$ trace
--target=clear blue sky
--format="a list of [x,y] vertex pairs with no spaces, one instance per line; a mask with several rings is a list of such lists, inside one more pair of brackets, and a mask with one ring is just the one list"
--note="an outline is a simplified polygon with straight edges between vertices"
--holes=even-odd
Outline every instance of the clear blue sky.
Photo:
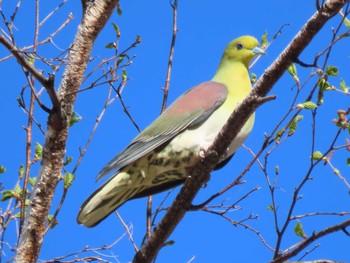
[[[263,57],[251,71],[259,76],[268,67],[315,11],[315,1],[281,1],[277,0],[261,1],[180,1],[178,12],[178,31],[169,98],[170,102],[192,86],[212,78],[227,43],[238,36],[248,34],[259,38],[266,30],[271,38],[282,25],[289,24],[268,49],[268,55]],[[123,94],[123,98],[131,114],[142,129],[158,116],[161,106],[172,27],[172,10],[167,0],[145,2],[130,0],[121,2],[123,13],[120,17],[115,13],[98,39],[91,56],[95,58],[88,71],[101,59],[111,57],[114,51],[103,48],[106,44],[115,40],[111,22],[117,24],[121,31],[120,51],[127,47],[140,35],[143,42],[128,54],[137,56],[127,69],[129,80]],[[39,260],[48,260],[54,257],[80,250],[86,246],[97,247],[112,243],[126,232],[114,213],[92,230],[76,224],[76,218],[80,205],[101,183],[95,183],[95,177],[102,167],[137,135],[137,131],[123,112],[120,103],[116,102],[110,107],[99,126],[91,145],[76,174],[76,178],[58,218],[59,225],[47,234]],[[170,238],[176,244],[163,248],[156,262],[178,263],[190,261],[193,256],[193,262],[266,262],[272,258],[272,254],[254,233],[241,227],[235,227],[221,217],[203,212],[189,212]],[[26,125],[26,116],[19,107],[16,100],[25,82],[24,75],[13,60],[1,63],[2,95],[0,99],[0,109],[2,128],[0,139],[0,162],[8,171],[0,177],[5,189],[13,188],[16,181],[18,166],[25,161],[25,133],[22,127]],[[305,110],[303,121],[299,124],[300,130],[274,153],[269,161],[269,174],[273,176],[276,164],[281,168],[276,191],[280,220],[284,220],[293,191],[305,174],[310,164],[311,113]],[[236,222],[257,214],[260,219],[247,221],[247,224],[258,230],[270,245],[274,246],[276,237],[272,215],[266,208],[272,203],[265,179],[258,165],[254,165],[245,178],[246,183],[236,187],[212,203],[234,202],[258,185],[261,189],[239,204],[240,209],[229,214]],[[303,199],[299,202],[294,215],[320,211],[349,211],[349,197],[347,188],[328,166],[320,165],[313,174],[313,179],[302,191]],[[269,133],[287,110],[295,93],[294,81],[286,74],[275,86],[271,94],[277,95],[277,100],[258,108],[254,130],[245,143],[255,152],[261,147],[265,133]],[[84,147],[97,116],[102,111],[108,87],[102,86],[79,94],[75,107],[76,112],[82,116],[83,120],[70,129],[67,154],[77,160],[80,147]],[[47,56],[57,55],[71,43],[81,15],[80,1],[69,0],[42,30],[39,40],[44,38],[72,12],[74,21],[53,39],[57,47],[43,47],[38,50]],[[338,109],[346,109],[349,105],[349,97],[333,92],[326,94],[325,105],[319,109],[316,150],[325,151],[337,130],[331,123]],[[194,203],[199,203],[232,181],[244,168],[252,157],[246,150],[240,149],[228,166],[213,174],[208,186],[200,191]],[[350,260],[350,239],[341,232],[314,243],[322,245],[304,260],[327,258],[342,261]],[[140,245],[145,229],[145,210],[146,198],[128,202],[118,210],[127,224],[131,224],[136,245]],[[15,34],[20,46],[32,44],[33,20],[32,12],[34,3],[25,1],[17,17]],[[322,31],[300,57],[303,61],[312,62],[313,56],[327,46],[332,36],[331,28],[338,26],[341,17],[336,17],[324,27]],[[349,69],[349,39],[345,39],[334,48],[328,64],[339,66],[339,74],[350,86]],[[110,250],[100,252],[111,256],[111,262],[130,262],[134,254],[129,238],[125,236]],[[328,225],[343,221],[344,217],[312,217],[301,220],[307,235],[322,229]],[[345,160],[349,154],[343,150],[336,153],[334,164],[349,181],[350,172]],[[302,240],[293,233],[294,221],[290,227],[282,249]],[[41,20],[60,1],[50,1],[50,5],[42,1]],[[301,82],[314,70],[298,67]],[[13,245],[16,241],[13,226],[4,238]],[[45,126],[46,116],[39,108],[35,111],[37,119]],[[5,14],[9,15],[10,5],[4,1],[1,6]],[[44,142],[36,128],[34,141]],[[57,205],[61,193],[59,189],[52,207]],[[300,99],[304,98],[313,85],[308,85]],[[332,84],[339,85],[340,77],[333,77]],[[155,196],[155,204],[162,200],[164,194]],[[1,46],[0,58],[9,53]],[[34,165],[32,172],[33,177],[37,173],[38,165]],[[167,201],[168,205],[175,195],[177,188]],[[342,135],[339,145],[344,143],[346,136]],[[11,258],[11,252],[7,251],[6,259]],[[1,208],[5,209],[7,203],[1,203]],[[89,80],[82,88],[90,85]],[[69,172],[74,166],[67,166]],[[90,255],[100,256],[91,251]],[[46,94],[43,101],[48,102]]]

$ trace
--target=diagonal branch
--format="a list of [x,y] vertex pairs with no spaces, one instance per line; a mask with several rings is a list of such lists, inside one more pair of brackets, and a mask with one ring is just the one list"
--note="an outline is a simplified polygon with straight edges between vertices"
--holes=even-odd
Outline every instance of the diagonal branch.
[[209,174],[216,164],[215,160],[225,152],[228,146],[238,133],[249,116],[266,100],[264,98],[292,62],[297,60],[301,53],[329,19],[331,19],[349,0],[328,0],[322,6],[309,20],[275,61],[265,72],[263,76],[257,82],[254,89],[244,101],[239,105],[231,116],[219,135],[202,160],[193,167],[191,175],[186,181],[173,203],[148,240],[135,255],[132,263],[147,263],[152,261],[156,256],[177,225],[182,219],[190,206],[192,201],[202,185],[209,178]]
[[0,43],[4,45],[12,54],[17,60],[20,65],[26,70],[32,74],[43,86],[47,91],[53,105],[55,109],[60,107],[60,104],[59,99],[54,87],[54,75],[50,74],[48,78],[45,78],[41,71],[40,71],[23,55],[21,50],[20,50],[14,45],[7,40],[4,36],[0,34]]
[[318,232],[315,232],[308,238],[299,243],[299,245],[295,247],[295,248],[288,252],[283,254],[276,258],[272,261],[269,263],[282,263],[294,256],[298,254],[300,251],[304,249],[313,242],[331,233],[337,232],[339,231],[343,231],[348,227],[350,226],[350,219],[348,219],[339,224],[329,227]]
[[20,50],[6,39],[1,33],[0,36],[0,43],[4,45],[12,54],[17,60],[20,65],[22,66],[29,72],[47,89],[50,85],[50,80],[49,78],[45,78],[41,72],[37,69],[35,67],[22,53],[22,51]]

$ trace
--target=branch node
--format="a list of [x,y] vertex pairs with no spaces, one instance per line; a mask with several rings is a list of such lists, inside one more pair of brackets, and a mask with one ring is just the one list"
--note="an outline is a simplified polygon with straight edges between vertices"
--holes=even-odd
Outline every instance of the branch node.
[[342,230],[346,235],[350,237],[350,233],[349,232],[346,228],[345,226],[343,229],[342,227]]
[[54,110],[59,110],[61,107],[61,105],[59,97],[55,89],[54,84],[55,75],[49,73],[49,77],[46,79],[45,80],[45,87],[47,91],[51,101],[53,105],[52,108]]
[[259,105],[261,105],[269,101],[275,100],[277,96],[275,95],[269,95],[271,96],[259,97],[258,96],[257,101]]
[[306,68],[311,67],[319,68],[317,64],[317,56],[315,59],[313,63],[312,64],[308,64],[304,62],[302,62],[298,57],[294,59],[294,63],[295,63],[301,66]]

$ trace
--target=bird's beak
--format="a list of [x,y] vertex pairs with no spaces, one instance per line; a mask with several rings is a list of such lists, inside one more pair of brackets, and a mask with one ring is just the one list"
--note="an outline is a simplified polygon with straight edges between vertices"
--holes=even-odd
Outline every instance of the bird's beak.
[[254,54],[259,55],[265,55],[266,53],[264,50],[258,47],[256,47],[251,50]]

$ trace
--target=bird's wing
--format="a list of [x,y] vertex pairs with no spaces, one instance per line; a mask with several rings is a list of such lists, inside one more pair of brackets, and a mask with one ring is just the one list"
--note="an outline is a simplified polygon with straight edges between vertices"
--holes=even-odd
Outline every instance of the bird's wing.
[[111,160],[101,171],[97,176],[96,181],[113,171],[116,171],[136,160],[147,154],[156,148],[168,142],[186,129],[201,123],[205,120],[226,100],[228,93],[227,87],[224,85],[217,82],[209,81],[196,86],[188,91],[180,97],[149,126],[142,132],[120,153]]

